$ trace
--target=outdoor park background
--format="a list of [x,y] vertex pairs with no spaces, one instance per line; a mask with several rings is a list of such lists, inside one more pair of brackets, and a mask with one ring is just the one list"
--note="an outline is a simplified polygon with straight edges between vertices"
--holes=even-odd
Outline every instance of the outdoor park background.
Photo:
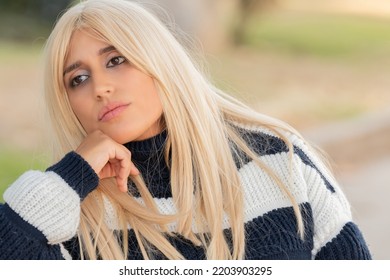
[[[372,251],[374,259],[390,259],[390,220],[388,216],[390,209],[390,8],[390,2],[385,0],[317,0],[154,0],[170,11],[181,28],[195,38],[200,45],[211,77],[216,84],[262,112],[284,120],[299,130],[307,139],[321,148],[329,155],[335,174],[351,203],[355,220],[361,228]],[[67,0],[41,0],[37,1],[15,0],[0,0],[0,202],[5,188],[25,170],[34,168],[43,170],[47,167],[49,155],[46,149],[45,122],[41,113],[40,55],[42,46],[58,13],[68,4]]]

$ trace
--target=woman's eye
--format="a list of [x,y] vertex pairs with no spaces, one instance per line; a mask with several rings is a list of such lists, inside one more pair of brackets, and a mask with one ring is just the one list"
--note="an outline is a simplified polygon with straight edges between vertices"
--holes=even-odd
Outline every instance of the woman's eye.
[[116,57],[112,57],[114,58],[110,59],[107,65],[107,67],[113,67],[117,65],[119,65],[126,61],[126,59],[122,56],[118,56]]
[[80,85],[82,83],[90,77],[87,75],[80,75],[78,76],[77,76],[71,80],[71,87],[76,87]]

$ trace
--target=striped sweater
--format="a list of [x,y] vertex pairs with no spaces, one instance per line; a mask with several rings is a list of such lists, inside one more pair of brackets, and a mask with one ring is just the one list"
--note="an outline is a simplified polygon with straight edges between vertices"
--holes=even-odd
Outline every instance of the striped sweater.
[[[290,190],[299,204],[304,218],[305,238],[301,239],[298,235],[295,215],[289,200],[271,178],[250,159],[243,154],[234,154],[244,193],[244,217],[246,237],[246,259],[371,259],[371,255],[360,230],[352,220],[349,203],[340,188],[318,159],[310,151],[298,137],[290,136],[294,149],[292,170],[289,165],[288,148],[281,139],[261,128],[240,130],[244,139],[258,155],[261,161],[271,168],[286,184],[292,182]],[[99,179],[87,162],[75,152],[69,152],[61,161],[44,171],[27,171],[10,186],[4,194],[5,204],[0,205],[0,259],[80,259],[78,241],[76,235],[78,229],[80,216],[80,203],[98,184]],[[167,134],[164,132],[154,137],[143,141],[129,143],[125,145],[132,153],[132,159],[143,175],[146,183],[161,213],[170,214],[175,212],[170,185],[170,172],[163,159],[162,154]],[[172,243],[186,259],[205,259],[205,253],[203,249],[194,245],[179,235],[169,237]],[[131,227],[129,233],[129,259],[143,259]],[[106,202],[106,221],[111,229],[116,229],[113,208]],[[232,237],[227,217],[223,224],[225,234],[228,240]],[[135,187],[129,182],[129,192],[141,200]],[[156,254],[155,259],[164,259],[163,255]],[[171,225],[171,230],[175,232],[175,225]]]

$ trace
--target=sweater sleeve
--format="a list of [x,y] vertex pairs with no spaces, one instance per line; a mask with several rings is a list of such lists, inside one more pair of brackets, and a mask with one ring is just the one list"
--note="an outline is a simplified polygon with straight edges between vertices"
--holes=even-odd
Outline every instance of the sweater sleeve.
[[306,182],[309,202],[312,208],[314,227],[314,235],[313,239],[314,245],[312,252],[313,259],[371,259],[371,254],[363,236],[357,225],[353,221],[349,203],[344,193],[338,184],[324,164],[314,152],[299,138],[293,136],[293,143],[295,147],[295,154],[297,154],[300,160],[302,173]]
[[98,184],[99,179],[96,174],[86,161],[75,152],[69,152],[61,161],[49,168],[45,172],[37,171],[28,171],[19,177],[4,193],[5,204],[0,206],[0,259],[63,259],[63,247],[61,243],[72,238],[76,233],[78,228],[80,215],[80,203]]

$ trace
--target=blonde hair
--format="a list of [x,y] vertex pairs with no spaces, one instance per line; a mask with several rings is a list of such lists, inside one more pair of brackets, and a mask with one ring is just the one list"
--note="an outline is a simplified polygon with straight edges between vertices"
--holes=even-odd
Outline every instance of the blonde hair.
[[[141,194],[144,204],[139,203],[132,195],[122,194],[113,187],[115,181],[107,179],[101,180],[97,189],[82,202],[79,236],[81,251],[84,258],[122,259],[128,256],[127,234],[129,226],[133,229],[144,259],[152,258],[156,248],[169,259],[183,259],[182,255],[168,242],[167,237],[173,234],[167,230],[169,223],[177,223],[177,233],[205,249],[207,259],[241,259],[245,257],[245,238],[242,188],[232,152],[234,146],[243,151],[271,176],[290,199],[297,217],[299,232],[303,235],[303,220],[298,205],[285,184],[266,166],[241,138],[236,129],[237,125],[265,127],[282,138],[289,148],[289,155],[293,157],[293,147],[283,132],[296,132],[283,123],[258,113],[213,86],[199,71],[187,53],[170,32],[153,14],[134,2],[114,0],[92,0],[79,3],[64,13],[55,26],[46,44],[45,92],[54,133],[53,137],[54,159],[58,160],[67,152],[76,149],[86,135],[84,130],[74,114],[68,100],[63,80],[64,62],[69,50],[69,42],[75,30],[83,30],[112,45],[136,67],[154,79],[163,107],[163,116],[168,136],[165,151],[166,158],[171,155],[170,167],[172,195],[177,211],[176,215],[161,215],[141,176],[131,177]],[[115,209],[119,224],[123,231],[122,242],[104,222],[104,199],[109,200]],[[225,238],[222,224],[225,213],[228,217],[232,233],[232,246]]]

